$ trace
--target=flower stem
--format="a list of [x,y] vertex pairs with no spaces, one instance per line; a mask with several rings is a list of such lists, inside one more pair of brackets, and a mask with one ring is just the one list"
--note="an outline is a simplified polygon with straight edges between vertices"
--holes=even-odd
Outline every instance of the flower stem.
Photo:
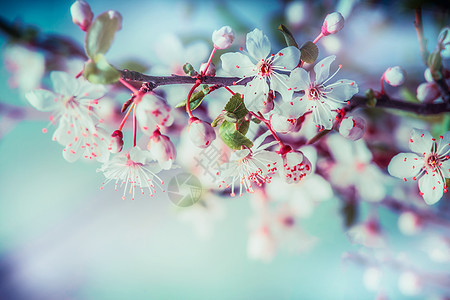
[[236,95],[235,94],[229,87],[225,86],[225,89],[229,91],[232,95]]
[[123,128],[126,121],[131,112],[131,111],[135,106],[135,102],[133,102],[130,106],[120,125],[118,130],[122,130],[122,128]]
[[315,39],[313,42],[315,44],[323,37],[324,37],[323,33],[321,32]]
[[268,128],[275,139],[279,144],[282,148],[284,145],[284,144],[273,129],[271,125],[269,120],[265,119],[261,114],[259,115],[258,115],[251,111],[249,111],[250,114],[265,124],[267,128]]
[[380,93],[383,95],[385,95],[384,82],[384,73],[383,75],[380,79],[380,88],[381,86],[380,90]]
[[134,105],[133,108],[133,147],[136,147],[137,133],[137,126],[136,109],[136,105]]
[[205,70],[200,74],[204,75],[206,73],[211,63],[213,57],[217,49],[218,48],[214,47],[208,60],[207,63]]
[[188,114],[190,118],[194,117],[191,111],[190,104],[190,100],[192,95],[194,91],[201,83],[201,81],[200,80],[196,80],[195,84],[192,87],[188,94],[186,102],[186,111]]

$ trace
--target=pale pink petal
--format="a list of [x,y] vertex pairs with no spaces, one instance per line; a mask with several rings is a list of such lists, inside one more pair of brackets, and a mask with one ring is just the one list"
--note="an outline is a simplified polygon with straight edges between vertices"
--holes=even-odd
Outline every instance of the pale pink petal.
[[129,151],[130,160],[137,163],[146,164],[146,162],[151,161],[152,159],[149,152],[141,150],[138,146],[134,147]]
[[450,160],[447,160],[443,162],[442,163],[440,166],[440,170],[442,171],[444,178],[450,178]]
[[292,99],[293,93],[294,91],[290,88],[288,87],[290,86],[289,79],[288,75],[282,74],[274,74],[271,79],[270,83],[270,87],[271,89],[280,93],[284,102],[290,102]]
[[317,85],[319,85],[326,80],[329,76],[329,72],[331,63],[335,60],[336,56],[334,54],[323,59],[314,66],[314,70],[316,75],[316,77],[315,81]]
[[317,107],[313,109],[313,122],[316,126],[321,127],[323,127],[323,129],[331,129],[333,124],[334,116],[332,116],[330,107],[325,103],[324,103],[319,100],[320,101],[314,101],[317,106]]
[[59,94],[66,96],[74,96],[75,92],[79,90],[79,81],[73,76],[72,76],[65,72],[57,71],[53,71],[50,75],[51,80],[53,85],[54,91]]
[[340,102],[344,102],[352,98],[358,91],[358,86],[354,81],[345,79],[342,79],[332,84],[327,86],[325,89],[325,98],[327,98],[333,101]]
[[306,96],[296,98],[292,100],[292,106],[289,102],[290,107],[292,108],[289,110],[293,116],[299,117],[303,115],[308,111],[309,111],[313,108],[311,108],[312,101],[309,101]]
[[423,159],[414,153],[400,153],[392,158],[388,166],[388,171],[391,176],[397,177],[402,179],[407,178],[411,178],[417,176],[424,164]]
[[254,29],[253,31],[247,34],[246,41],[246,47],[250,56],[256,60],[254,61],[260,61],[267,58],[271,50],[271,46],[270,42],[268,38],[262,31],[258,29]]
[[71,163],[72,163],[76,161],[80,158],[83,153],[84,152],[80,150],[82,149],[74,149],[74,147],[67,145],[63,150],[63,158],[67,161]]
[[297,91],[303,90],[307,90],[309,88],[310,84],[310,76],[308,72],[302,68],[296,68],[291,72],[290,77],[290,81],[293,89]]
[[300,59],[300,50],[297,48],[293,46],[289,46],[279,51],[274,57],[273,63],[273,67],[278,70],[284,70],[288,71],[292,70],[297,67],[298,64]]
[[222,63],[222,67],[225,72],[232,76],[243,77],[248,77],[253,76],[257,74],[256,70],[256,66],[252,63],[249,57],[241,53],[234,52],[236,53],[226,53],[221,56]]
[[269,87],[265,79],[257,76],[251,82],[246,85],[244,95],[244,103],[248,110],[255,111],[259,111],[263,106],[263,102],[267,100],[269,89]]
[[412,129],[410,135],[411,133],[411,137],[409,145],[410,150],[420,155],[424,155],[426,153],[430,153],[432,148],[433,142],[433,138],[429,132],[425,130],[417,129]]
[[450,153],[450,130],[443,135],[444,136],[439,137],[439,140],[437,149],[437,153],[442,156],[443,155],[449,155]]
[[81,78],[79,80],[79,89],[72,95],[77,97],[77,100],[81,101],[86,100],[90,101],[91,100],[98,99],[104,96],[106,92],[107,91],[106,86],[98,84],[93,84],[88,81]]
[[69,119],[63,116],[60,120],[59,123],[58,127],[54,133],[53,136],[53,140],[57,141],[61,145],[65,146],[73,142],[76,138],[80,138],[79,129],[72,124]]
[[51,111],[55,109],[58,104],[59,99],[60,101],[60,96],[50,91],[41,89],[37,89],[29,92],[25,94],[26,99],[28,100],[33,107],[40,111]]
[[436,172],[432,172],[424,175],[419,180],[419,189],[421,193],[423,198],[428,205],[433,205],[441,199],[443,195],[443,191],[444,183],[442,179]]

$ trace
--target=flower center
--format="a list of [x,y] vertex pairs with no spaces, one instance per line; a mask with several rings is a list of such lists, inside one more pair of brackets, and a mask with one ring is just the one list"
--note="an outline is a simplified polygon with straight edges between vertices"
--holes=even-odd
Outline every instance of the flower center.
[[436,166],[439,161],[439,159],[437,155],[435,154],[430,154],[426,159],[426,165],[427,169],[434,171],[436,170]]
[[318,88],[314,87],[312,88],[310,88],[307,96],[309,100],[314,100],[319,99],[319,98],[321,94],[320,90]]
[[263,60],[257,64],[258,74],[263,77],[267,77],[271,75],[272,73],[272,68],[271,64],[264,60]]

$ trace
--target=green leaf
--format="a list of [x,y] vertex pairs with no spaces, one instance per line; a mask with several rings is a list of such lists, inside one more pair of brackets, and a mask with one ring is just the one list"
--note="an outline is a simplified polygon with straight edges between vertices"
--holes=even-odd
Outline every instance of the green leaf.
[[88,56],[93,60],[97,54],[105,54],[110,47],[114,39],[115,34],[121,27],[122,17],[118,12],[114,11],[109,11],[103,13],[96,18],[91,25],[87,33],[85,41],[85,49]]
[[319,54],[319,50],[317,46],[312,42],[310,41],[308,41],[304,43],[300,49],[301,53],[301,60],[307,63],[313,63],[315,62]]
[[250,121],[248,121],[244,119],[240,120],[235,124],[237,130],[244,135],[247,133],[250,125]]
[[196,76],[198,74],[190,63],[186,63],[183,65],[183,69],[184,73],[190,76]]
[[[208,93],[209,92],[209,88],[208,85],[203,85],[201,90],[197,92],[192,94],[191,97],[190,102],[190,106],[191,110],[194,110],[199,107],[205,97]],[[176,105],[175,107],[178,108],[182,108],[186,106],[186,100],[184,100]]]
[[216,118],[211,124],[212,127],[215,127],[221,124],[222,124],[222,123],[225,119],[223,114],[220,114],[220,115],[216,117]]
[[225,111],[223,115],[225,120],[228,122],[233,123],[239,122],[238,121],[238,119],[234,113],[227,112]]
[[94,58],[94,60],[90,60],[86,63],[84,67],[83,76],[89,81],[96,84],[110,84],[118,81],[120,77],[120,73],[113,67],[108,63],[103,54],[97,54]]
[[241,119],[245,117],[248,113],[248,111],[245,106],[244,102],[240,94],[236,92],[236,94],[232,96],[226,105],[224,109],[226,111],[234,114],[238,118],[236,119]]
[[239,150],[244,146],[251,148],[253,145],[252,141],[251,141],[240,132],[236,130],[236,126],[234,123],[230,123],[226,121],[224,121],[219,129],[219,134],[221,138],[228,147],[235,150]]
[[281,31],[285,39],[287,46],[294,46],[297,48],[299,48],[297,43],[294,38],[292,34],[285,25],[281,24],[280,24],[278,28],[279,31]]

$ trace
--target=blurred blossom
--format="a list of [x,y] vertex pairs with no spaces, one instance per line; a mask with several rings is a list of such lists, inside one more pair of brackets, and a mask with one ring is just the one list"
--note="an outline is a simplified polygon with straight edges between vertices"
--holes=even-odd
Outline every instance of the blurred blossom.
[[311,8],[309,2],[303,1],[292,1],[294,2],[289,2],[286,6],[285,10],[285,14],[288,25],[293,28],[298,28],[305,24],[308,21]]
[[337,134],[333,134],[328,137],[327,142],[328,147],[336,163],[331,167],[330,174],[331,181],[338,186],[345,188],[346,187],[354,186],[358,195],[362,200],[373,201],[380,201],[386,196],[385,183],[385,177],[378,167],[372,163],[372,155],[362,139],[354,142],[344,138]]
[[382,273],[380,269],[376,267],[369,267],[364,271],[363,280],[364,285],[368,290],[373,291],[377,291],[380,289],[382,281]]
[[20,88],[21,94],[40,87],[41,81],[44,75],[45,69],[45,58],[43,54],[39,52],[31,50],[23,46],[16,44],[10,44],[3,51],[3,57],[5,66],[11,74],[9,81],[11,88]]
[[362,245],[369,248],[376,248],[385,247],[386,244],[385,239],[381,231],[379,221],[375,219],[371,218],[363,223],[353,226],[348,232],[348,234],[352,242]]
[[402,85],[405,82],[406,78],[406,71],[402,68],[400,66],[396,66],[394,67],[389,67],[385,72],[383,75],[384,80],[389,84],[394,87]]
[[329,54],[336,54],[340,52],[342,48],[342,43],[339,37],[334,35],[330,35],[320,41],[321,46],[323,46],[324,50]]
[[416,214],[412,212],[407,211],[400,214],[398,221],[398,225],[399,229],[403,234],[408,235],[414,235],[421,231],[422,230],[423,222],[420,217]]
[[421,102],[426,103],[430,103],[437,99],[440,95],[439,89],[438,89],[437,85],[433,82],[427,82],[420,84],[417,88],[417,99]]
[[263,226],[254,230],[250,233],[248,243],[247,250],[248,258],[256,260],[261,260],[265,262],[270,262],[274,257],[276,253],[276,245],[275,240],[267,226]]
[[446,237],[442,237],[437,235],[433,235],[426,238],[423,243],[422,248],[428,255],[431,260],[438,263],[450,263],[450,240]]
[[401,293],[407,296],[416,296],[421,293],[422,289],[422,284],[420,279],[418,275],[413,272],[409,271],[404,271],[406,272],[401,273],[398,280],[398,287]]

